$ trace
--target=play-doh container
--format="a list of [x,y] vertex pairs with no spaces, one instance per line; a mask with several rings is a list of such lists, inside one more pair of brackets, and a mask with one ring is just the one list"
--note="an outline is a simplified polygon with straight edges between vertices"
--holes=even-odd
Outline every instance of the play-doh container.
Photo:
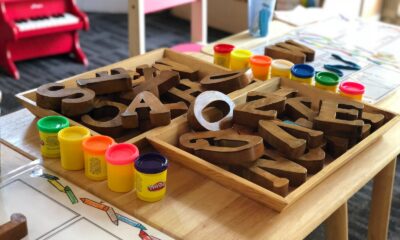
[[134,186],[134,162],[139,155],[139,150],[135,145],[127,143],[118,143],[120,144],[115,144],[109,147],[106,152],[105,155],[107,163],[107,175],[108,185],[109,189],[115,192],[128,192],[132,190]]
[[42,156],[50,158],[60,158],[60,147],[57,135],[59,131],[65,128],[69,127],[69,122],[67,118],[60,116],[48,116],[40,119],[37,123],[37,127],[39,131],[40,143],[41,144],[40,148]]
[[168,166],[168,162],[167,158],[162,155],[158,153],[147,153],[142,155],[136,160],[135,165],[135,183],[136,193],[138,198],[144,201],[151,202],[159,201],[165,196],[166,190],[167,170]]
[[114,141],[111,137],[100,135],[96,135],[98,136],[93,136],[88,138],[83,141],[82,145],[84,153],[85,176],[89,179],[97,181],[104,180],[107,178],[107,166],[105,158],[105,153],[109,146],[114,145]]
[[249,67],[249,60],[252,55],[252,52],[248,50],[240,49],[236,49],[232,51],[230,57],[230,69],[233,70],[239,70],[246,71]]
[[346,82],[342,82],[339,86],[339,89],[340,95],[356,100],[360,100],[361,101],[365,92],[365,86],[362,84],[357,82],[349,81],[344,81]]
[[271,64],[271,77],[279,77],[290,78],[291,76],[291,69],[294,64],[291,62],[286,60],[280,59],[275,59],[277,60],[273,60]]
[[234,48],[234,46],[229,44],[216,44],[214,47],[214,64],[215,64],[228,68],[230,67],[230,57],[231,53]]
[[270,57],[261,55],[255,55],[250,58],[250,63],[253,74],[253,75],[256,79],[263,80],[267,80],[269,77],[271,64],[272,60]]
[[337,93],[337,89],[339,82],[339,77],[337,74],[330,72],[318,72],[315,76],[315,86],[320,89]]
[[89,137],[90,137],[90,132],[87,128],[79,126],[74,126],[62,129],[58,134],[58,139],[60,144],[60,148],[61,166],[66,170],[80,170],[84,168],[84,158],[82,146],[82,141]]
[[315,76],[315,71],[313,67],[309,65],[305,64],[295,64],[291,69],[291,79],[298,82],[307,84],[311,85],[313,80],[314,74]]

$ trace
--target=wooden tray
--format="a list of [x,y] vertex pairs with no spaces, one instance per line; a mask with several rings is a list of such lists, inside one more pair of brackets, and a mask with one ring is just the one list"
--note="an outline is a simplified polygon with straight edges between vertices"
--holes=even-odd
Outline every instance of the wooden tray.
[[[131,70],[135,70],[137,66],[145,64],[152,65],[157,60],[165,58],[181,63],[188,66],[195,66],[199,68],[199,79],[200,79],[211,73],[222,72],[229,72],[230,70],[199,59],[186,54],[182,54],[168,49],[158,49],[139,56],[134,57],[100,68],[84,73],[59,81],[59,83],[64,83],[66,87],[77,87],[76,80],[81,79],[89,78],[94,76],[95,72],[104,71],[108,71],[111,69],[120,67]],[[20,103],[37,117],[42,117],[52,115],[61,115],[61,114],[52,110],[44,109],[36,105],[36,89],[32,89],[18,94],[16,96]],[[122,142],[137,137],[144,138],[140,136],[156,129],[156,128],[146,132],[132,131],[127,131],[128,133],[123,136],[115,139],[118,142]],[[254,81],[244,88],[231,93],[235,95],[247,92],[255,87],[261,86],[264,83],[261,81]],[[82,125],[82,124],[69,118],[70,124],[73,125]],[[97,135],[98,133],[92,130],[92,134]]]
[[[282,211],[286,207],[292,204],[334,172],[349,161],[364,149],[375,141],[400,120],[400,118],[393,113],[387,112],[367,104],[365,104],[365,110],[374,113],[383,113],[388,121],[381,127],[335,160],[329,163],[320,171],[316,174],[308,177],[307,181],[289,193],[285,198],[281,196],[209,162],[178,148],[178,142],[179,136],[191,130],[185,118],[181,118],[172,125],[147,137],[148,141],[153,145],[153,147],[168,157],[171,161],[175,161],[202,174],[227,187],[235,190],[254,200],[266,205],[278,211]],[[318,106],[320,99],[343,99],[340,95],[331,93],[312,87],[294,82],[288,79],[283,79],[275,78],[258,87],[254,88],[253,90],[264,92],[271,92],[277,90],[280,86],[294,88],[298,90],[300,96],[306,96],[311,98],[314,108]],[[236,104],[245,103],[247,93],[242,94],[234,95],[233,98]]]

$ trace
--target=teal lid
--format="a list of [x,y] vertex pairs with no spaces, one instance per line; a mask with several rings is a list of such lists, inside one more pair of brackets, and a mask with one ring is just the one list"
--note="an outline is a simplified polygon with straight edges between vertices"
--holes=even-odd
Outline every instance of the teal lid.
[[314,68],[312,66],[305,64],[295,64],[291,69],[291,73],[295,76],[301,78],[310,78],[314,76],[315,72]]
[[69,122],[67,118],[60,116],[48,116],[42,118],[37,122],[37,126],[40,131],[43,132],[52,133],[56,133],[63,129],[67,127],[69,127]]
[[337,74],[330,72],[318,72],[315,77],[315,81],[322,85],[331,86],[333,86],[338,85],[339,81],[339,77]]

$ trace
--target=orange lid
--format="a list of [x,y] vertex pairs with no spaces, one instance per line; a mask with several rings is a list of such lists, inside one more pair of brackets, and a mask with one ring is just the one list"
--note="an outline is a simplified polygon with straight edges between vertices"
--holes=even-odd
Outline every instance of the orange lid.
[[91,153],[96,154],[102,155],[105,154],[106,151],[109,146],[115,143],[113,139],[110,137],[101,135],[97,135],[88,138],[84,140],[82,144],[83,148],[83,150]]
[[272,59],[270,57],[262,55],[255,55],[250,58],[250,62],[252,65],[267,66],[271,65]]

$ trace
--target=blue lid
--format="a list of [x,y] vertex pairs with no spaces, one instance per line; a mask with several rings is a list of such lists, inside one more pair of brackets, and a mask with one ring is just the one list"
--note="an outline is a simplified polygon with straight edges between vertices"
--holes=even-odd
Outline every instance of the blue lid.
[[135,169],[140,172],[143,173],[149,174],[153,174],[162,172],[167,169],[168,165],[168,161],[167,158],[162,155],[158,153],[153,152],[151,153],[147,153],[140,155],[136,161],[135,162]]
[[314,76],[315,72],[314,68],[312,66],[305,64],[295,64],[291,69],[291,73],[295,76],[301,78],[310,78]]

